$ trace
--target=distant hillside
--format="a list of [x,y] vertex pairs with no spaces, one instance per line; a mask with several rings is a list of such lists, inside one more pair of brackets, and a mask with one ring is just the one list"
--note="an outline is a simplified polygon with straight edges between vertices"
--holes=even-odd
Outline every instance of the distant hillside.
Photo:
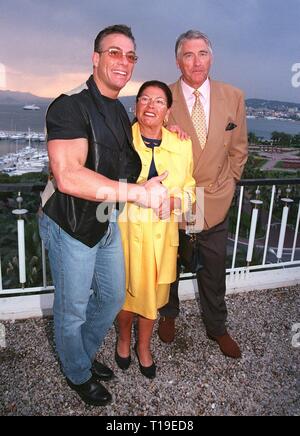
[[137,97],[133,96],[126,96],[124,97],[119,97],[119,100],[125,105],[134,105],[135,103],[135,98]]
[[[0,91],[0,104],[19,104],[23,105],[27,104],[48,105],[53,99],[39,97],[34,95],[30,93],[17,92],[11,91]],[[247,107],[258,108],[267,108],[275,110],[285,110],[289,108],[300,108],[300,104],[295,103],[278,101],[274,100],[270,100],[258,99],[253,98],[251,99],[247,99],[246,102]],[[135,103],[135,96],[128,96],[119,98],[126,108],[134,107]]]
[[246,102],[247,107],[258,108],[265,108],[282,111],[283,110],[290,108],[300,108],[300,102],[299,104],[295,103],[278,101],[274,100],[254,99],[247,99]]
[[123,105],[124,105],[127,110],[129,110],[129,108],[133,108],[135,107],[135,103],[136,99],[135,96],[127,96],[125,97],[120,97],[119,99]]
[[[276,110],[286,110],[290,108],[299,108],[300,110],[300,104],[288,102],[284,102],[272,100],[256,99],[247,99],[246,102],[247,107],[258,108],[266,108]],[[126,97],[121,97],[120,99],[123,104],[126,108],[133,107],[135,106],[135,96],[130,96]]]
[[[39,97],[30,93],[10,91],[4,91],[0,90],[0,104],[13,104],[11,105],[19,104],[23,105],[30,104],[37,104],[48,105],[53,99]],[[120,99],[122,103],[123,103],[125,107],[132,107],[135,103],[135,96],[128,96],[126,97],[121,97]]]
[[13,104],[11,105],[18,104],[24,105],[29,104],[40,104],[48,105],[51,101],[53,99],[44,98],[36,96],[30,93],[17,92],[11,91],[1,91],[0,89],[0,104]]

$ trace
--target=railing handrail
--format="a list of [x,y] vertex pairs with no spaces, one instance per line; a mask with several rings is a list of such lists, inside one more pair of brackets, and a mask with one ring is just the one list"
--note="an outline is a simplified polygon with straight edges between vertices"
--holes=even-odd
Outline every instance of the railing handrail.
[[277,178],[275,179],[241,179],[238,183],[239,186],[251,186],[262,185],[260,186],[267,185],[295,185],[300,184],[300,178],[287,178],[283,179]]
[[47,183],[36,183],[24,182],[22,183],[14,183],[0,184],[0,192],[27,192],[36,192],[41,191],[45,188],[46,184]]
[[[271,179],[267,179],[261,178],[263,179],[242,179],[238,182],[238,186],[246,186],[267,185],[296,185],[300,184],[300,178]],[[47,183],[40,183],[42,182],[36,183],[24,182],[22,183],[11,183],[3,184],[5,183],[0,184],[0,192],[15,192],[19,191],[24,192],[35,192],[42,191]]]

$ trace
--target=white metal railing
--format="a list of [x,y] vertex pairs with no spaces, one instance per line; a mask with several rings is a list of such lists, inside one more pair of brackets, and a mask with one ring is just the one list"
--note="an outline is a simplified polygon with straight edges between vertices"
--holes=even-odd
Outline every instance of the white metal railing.
[[[288,285],[291,277],[300,283],[300,248],[299,237],[300,205],[299,197],[300,179],[288,180],[257,180],[241,181],[238,195],[236,225],[234,237],[228,239],[228,253],[232,256],[231,267],[227,269],[227,288],[236,292],[251,283],[250,289],[263,288],[263,281],[268,284],[268,275],[277,278],[274,288],[283,278]],[[19,282],[20,286],[13,289],[3,289],[3,281],[4,273],[1,261],[1,253],[4,253],[5,247],[0,247],[0,306],[3,298],[18,295],[48,293],[53,291],[53,286],[47,282],[46,259],[45,246],[41,243],[42,282],[40,286],[30,287],[26,286],[26,253],[25,240],[26,224],[23,217],[28,211],[22,208],[22,199],[20,193],[16,199],[20,207],[12,212],[18,217],[17,223]],[[280,228],[277,232],[278,242],[275,246],[270,246],[270,236],[272,227],[274,223],[274,208],[276,202],[278,213],[278,205],[281,204],[281,218],[277,223]],[[246,207],[251,215],[251,222],[247,238],[241,235],[241,225],[243,221],[243,214]],[[263,225],[265,234],[262,246],[257,238],[257,226],[263,212],[269,209]],[[193,280],[192,274],[182,274],[181,287],[186,291]],[[294,229],[293,242],[289,248],[286,243],[286,231],[291,236],[291,225]],[[261,187],[271,186],[269,199],[261,196]],[[254,263],[254,253],[258,248],[263,260],[258,264]],[[256,186],[255,198],[250,198],[246,188],[250,186]],[[291,208],[296,216],[294,223],[289,220]],[[241,260],[240,248],[244,254],[244,262],[240,266]],[[278,281],[279,274],[281,279]]]
[[[266,234],[264,246],[263,257],[261,265],[251,265],[253,258],[253,250],[257,245],[255,236],[256,236],[258,218],[260,211],[259,207],[264,205],[264,201],[259,199],[260,193],[260,185],[258,185],[255,193],[257,198],[249,200],[253,206],[251,220],[250,232],[248,240],[248,247],[245,266],[248,271],[262,269],[267,269],[282,268],[286,266],[296,265],[300,265],[300,243],[297,248],[297,241],[299,238],[300,200],[294,205],[297,207],[297,218],[296,218],[292,249],[290,259],[287,258],[289,250],[285,246],[286,232],[288,228],[288,219],[291,205],[296,202],[290,196],[292,191],[290,185],[287,186],[285,196],[280,198],[282,205],[282,212],[280,226],[279,239],[277,247],[269,247],[269,242],[274,206],[275,196],[278,191],[275,184],[272,187],[268,218],[266,228]],[[234,249],[231,269],[226,272],[232,274],[239,269],[236,265],[236,257],[239,240],[239,235],[240,225],[243,208],[242,208],[244,197],[245,185],[242,185],[240,190],[238,216],[234,244]],[[270,249],[277,250],[276,257],[276,262],[266,262],[267,258],[267,254]],[[277,181],[278,185],[287,184],[288,180]],[[286,253],[286,258],[283,262],[283,256],[284,250]],[[296,259],[296,250],[298,250],[299,254]],[[294,185],[300,186],[299,182]],[[282,192],[279,189],[279,194]]]
[[[234,293],[253,290],[278,288],[300,284],[300,238],[299,234],[300,206],[299,195],[300,179],[288,179],[280,180],[261,179],[257,180],[242,180],[238,194],[236,226],[233,237],[228,239],[228,254],[233,256],[230,263],[231,267],[226,270],[227,276],[226,285],[228,293]],[[182,298],[194,298],[197,291],[197,284],[194,276],[190,274],[182,274],[180,286]],[[241,226],[243,219],[243,214],[246,208],[251,212],[251,221],[247,238],[241,236]],[[263,211],[268,212],[263,224],[265,235],[263,239],[263,246],[257,236],[257,226]],[[281,227],[277,234],[279,240],[275,243],[270,241],[271,229],[276,224]],[[248,198],[246,187],[256,187],[255,198]],[[265,194],[261,200],[261,187],[265,188],[270,185],[271,189],[267,199]],[[291,221],[290,216],[290,207],[297,208],[297,214],[295,219]],[[290,248],[287,243],[286,234],[288,229],[290,238],[293,231],[293,242]],[[258,250],[263,259],[257,263],[254,258],[254,250]],[[243,254],[243,265],[238,265],[238,254],[241,247]],[[274,215],[274,208],[277,202],[277,219]],[[280,209],[280,216],[278,220],[278,209]],[[295,198],[291,198],[294,193]],[[232,246],[232,255],[230,249]]]
[[[46,251],[43,242],[40,240],[41,248],[41,259],[40,259],[42,267],[42,282],[41,286],[30,287],[26,286],[27,281],[26,266],[26,252],[25,235],[26,229],[25,216],[28,212],[28,210],[22,208],[23,199],[19,191],[16,200],[18,208],[12,210],[12,214],[17,217],[17,221],[16,225],[17,231],[17,242],[18,274],[19,278],[18,281],[20,286],[12,289],[4,289],[3,284],[3,278],[4,274],[2,270],[3,266],[2,261],[2,253],[4,253],[5,247],[0,247],[0,297],[7,297],[15,295],[19,295],[36,293],[46,293],[54,291],[54,285],[47,283]],[[27,192],[31,184],[24,184],[24,189],[25,187]],[[22,188],[22,186],[18,186],[18,188]],[[12,191],[10,187],[9,191]],[[1,298],[0,300],[0,306],[1,304]]]

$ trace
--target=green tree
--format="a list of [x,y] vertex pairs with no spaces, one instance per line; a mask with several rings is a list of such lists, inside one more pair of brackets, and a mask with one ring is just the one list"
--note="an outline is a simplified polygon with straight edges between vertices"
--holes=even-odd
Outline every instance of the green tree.
[[292,140],[292,144],[295,145],[300,145],[300,133],[297,133],[299,134],[294,135]]
[[289,146],[292,144],[293,140],[293,136],[284,132],[273,131],[271,135],[271,138],[275,146]]
[[250,145],[255,145],[260,143],[259,139],[254,132],[250,131],[248,134],[248,141]]
[[250,154],[247,161],[243,174],[243,179],[252,179],[261,178],[262,176],[261,177],[260,164],[259,166],[256,159],[256,157]]

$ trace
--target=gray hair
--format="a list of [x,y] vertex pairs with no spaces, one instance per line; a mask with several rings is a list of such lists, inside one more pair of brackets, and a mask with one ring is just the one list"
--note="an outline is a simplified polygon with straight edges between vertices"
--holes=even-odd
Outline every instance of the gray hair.
[[182,47],[183,42],[187,40],[200,39],[202,39],[207,45],[210,53],[212,54],[213,50],[212,49],[212,45],[209,39],[206,34],[199,32],[201,31],[193,30],[188,30],[188,31],[184,33],[179,36],[176,42],[175,49],[176,58],[178,57]]

